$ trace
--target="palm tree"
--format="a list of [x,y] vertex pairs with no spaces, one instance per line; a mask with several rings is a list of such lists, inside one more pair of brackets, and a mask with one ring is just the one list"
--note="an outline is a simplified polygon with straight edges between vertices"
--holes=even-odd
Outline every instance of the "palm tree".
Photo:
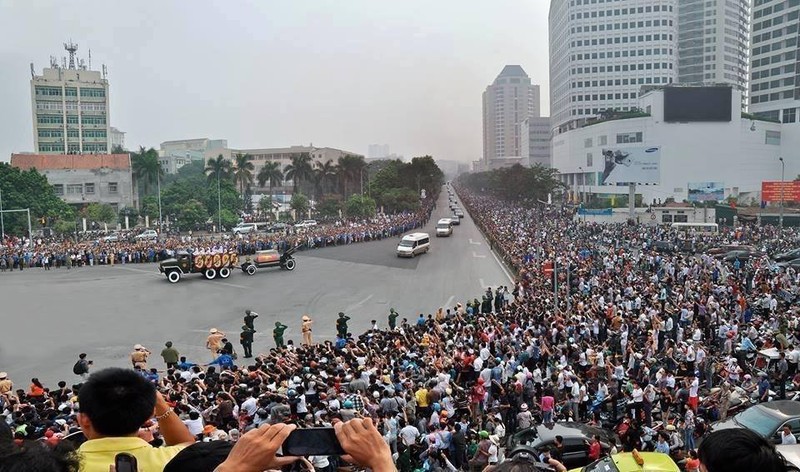
[[240,153],[235,155],[233,173],[233,177],[240,187],[240,193],[244,195],[246,186],[253,183],[253,176],[254,166],[251,161],[252,157],[248,154],[242,154]]
[[305,152],[292,156],[290,164],[285,167],[285,179],[293,181],[293,194],[297,192],[298,185],[303,181],[307,181],[311,179],[313,170],[311,164],[312,160],[310,154]]
[[141,183],[143,187],[143,195],[149,195],[152,185],[157,183],[159,178],[164,174],[163,168],[161,166],[158,157],[158,153],[154,148],[147,149],[140,147],[139,152],[133,154],[131,158],[131,162],[133,174],[136,181]]
[[359,178],[362,170],[366,168],[366,163],[363,156],[350,155],[348,154],[338,158],[337,163],[337,172],[343,191],[343,196],[346,200],[348,196],[348,183]]
[[260,187],[264,187],[266,183],[269,183],[269,200],[271,205],[272,199],[272,192],[273,186],[278,186],[283,182],[284,174],[280,167],[280,163],[273,161],[267,161],[257,174],[256,179]]
[[232,170],[232,166],[230,161],[225,159],[221,153],[217,158],[209,158],[207,165],[204,170],[208,177],[209,183],[219,177],[220,180],[226,180],[231,178]]
[[318,161],[315,164],[315,170],[320,173],[321,177],[321,183],[322,195],[326,192],[329,187],[329,183],[336,175],[337,170],[335,164],[330,160],[324,162]]

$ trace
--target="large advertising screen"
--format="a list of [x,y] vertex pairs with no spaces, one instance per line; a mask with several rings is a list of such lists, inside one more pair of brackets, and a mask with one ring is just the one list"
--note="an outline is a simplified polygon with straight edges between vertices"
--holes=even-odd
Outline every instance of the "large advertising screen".
[[[800,181],[762,181],[762,195],[761,200],[765,202],[778,202],[782,201],[787,202],[800,202]],[[784,191],[780,191],[782,187]]]
[[600,183],[602,185],[635,183],[640,184],[660,184],[660,147],[635,147],[633,148],[608,148],[602,150],[604,161],[604,168]]
[[664,122],[729,122],[732,118],[732,87],[721,86],[719,87],[668,87],[664,89]]
[[724,182],[688,182],[688,200],[691,202],[697,202],[720,201],[724,199]]

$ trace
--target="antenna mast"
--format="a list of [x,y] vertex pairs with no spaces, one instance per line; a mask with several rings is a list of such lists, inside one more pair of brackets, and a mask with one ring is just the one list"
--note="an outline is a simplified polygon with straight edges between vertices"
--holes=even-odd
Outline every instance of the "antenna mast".
[[76,69],[75,59],[75,55],[78,49],[78,45],[74,43],[70,40],[68,43],[64,43],[65,50],[69,52],[69,69]]

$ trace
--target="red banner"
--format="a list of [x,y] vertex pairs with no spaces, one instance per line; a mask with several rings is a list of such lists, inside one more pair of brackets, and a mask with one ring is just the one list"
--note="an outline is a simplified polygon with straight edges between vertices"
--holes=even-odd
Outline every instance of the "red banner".
[[762,181],[762,193],[761,200],[765,202],[778,202],[782,201],[787,202],[800,202],[800,181]]

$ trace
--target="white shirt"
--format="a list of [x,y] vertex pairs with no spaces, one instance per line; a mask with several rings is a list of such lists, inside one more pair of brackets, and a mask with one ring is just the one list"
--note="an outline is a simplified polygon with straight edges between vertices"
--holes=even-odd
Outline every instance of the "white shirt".
[[781,433],[781,444],[784,445],[792,445],[797,444],[797,440],[795,436],[791,433],[787,435],[782,432]]
[[694,378],[694,379],[690,385],[689,390],[689,396],[692,397],[697,397],[698,395],[699,382],[697,378]]

